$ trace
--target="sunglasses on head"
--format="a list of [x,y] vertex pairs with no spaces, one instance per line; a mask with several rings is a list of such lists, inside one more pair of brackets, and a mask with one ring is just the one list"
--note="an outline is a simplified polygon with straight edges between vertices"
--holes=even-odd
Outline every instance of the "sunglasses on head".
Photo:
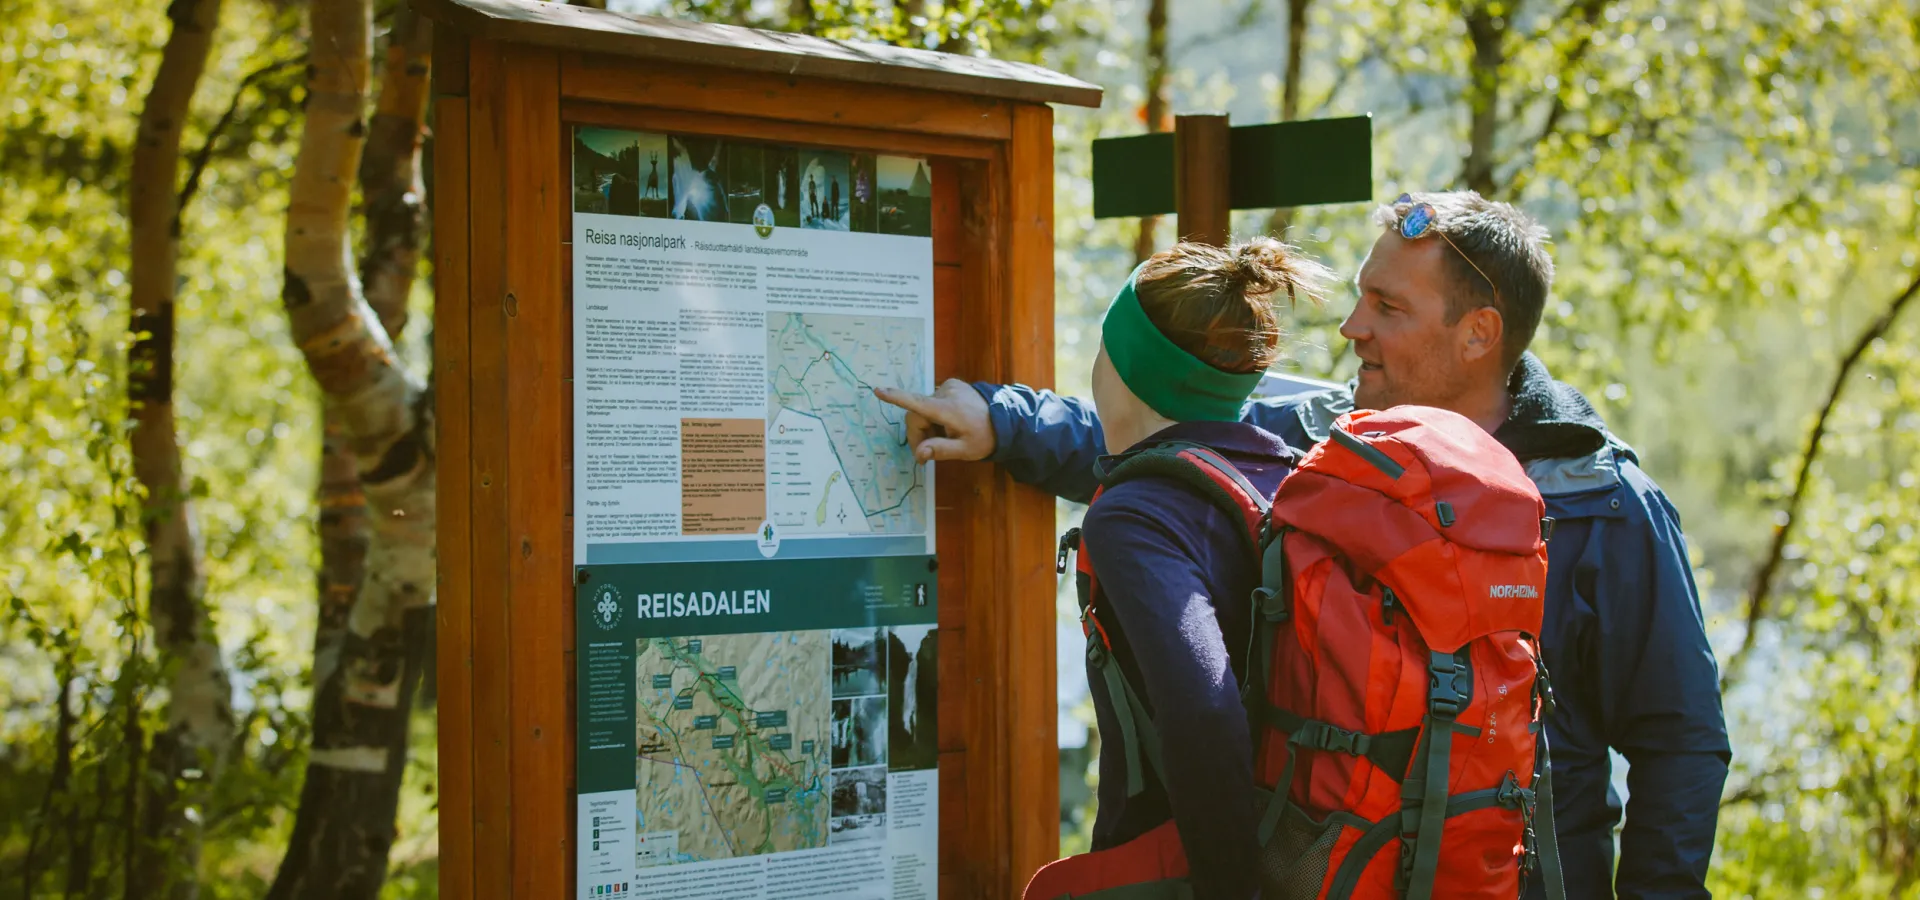
[[1436,233],[1487,282],[1494,295],[1496,302],[1501,302],[1497,285],[1474,260],[1463,251],[1443,232],[1434,227],[1437,223],[1438,213],[1434,206],[1425,202],[1415,202],[1411,194],[1403,193],[1394,203],[1395,207],[1408,206],[1407,210],[1400,215],[1397,230],[1403,239],[1414,240]]

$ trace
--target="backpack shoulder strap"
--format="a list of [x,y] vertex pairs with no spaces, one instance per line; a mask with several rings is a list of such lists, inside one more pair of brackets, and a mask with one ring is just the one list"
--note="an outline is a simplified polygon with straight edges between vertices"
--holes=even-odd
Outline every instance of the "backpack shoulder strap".
[[1262,525],[1270,507],[1270,499],[1261,492],[1226,458],[1210,448],[1190,442],[1166,442],[1120,456],[1104,458],[1096,463],[1095,472],[1105,490],[1127,481],[1148,476],[1164,477],[1182,484],[1213,504],[1243,526],[1239,531],[1249,552],[1257,552]]
[[[1107,490],[1126,481],[1149,476],[1165,477],[1184,485],[1245,526],[1236,530],[1249,553],[1259,548],[1259,537],[1270,503],[1232,463],[1213,450],[1197,444],[1170,441],[1117,457],[1103,459],[1095,466],[1101,487],[1094,500]],[[1082,545],[1080,562],[1088,577],[1088,589],[1082,605],[1083,629],[1088,639],[1087,660],[1105,684],[1118,723],[1127,764],[1127,794],[1132,797],[1143,789],[1142,761],[1164,778],[1159,736],[1139,689],[1126,678],[1114,654],[1097,600],[1098,591]]]
[[[1270,515],[1271,503],[1230,461],[1208,447],[1188,442],[1166,442],[1126,455],[1104,459],[1095,465],[1104,490],[1129,479],[1151,475],[1169,478],[1189,487],[1231,516],[1238,515],[1246,527],[1241,532],[1245,551],[1260,561],[1260,585],[1252,592],[1253,622],[1244,670],[1240,672],[1242,701],[1252,733],[1259,734],[1269,714],[1265,683],[1280,623],[1291,617],[1291,583],[1284,551],[1285,529],[1276,530]],[[1300,461],[1297,452],[1290,461]]]

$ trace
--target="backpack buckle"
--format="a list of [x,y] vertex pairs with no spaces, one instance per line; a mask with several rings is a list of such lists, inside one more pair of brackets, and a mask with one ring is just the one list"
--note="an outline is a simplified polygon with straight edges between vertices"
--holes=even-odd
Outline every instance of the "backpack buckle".
[[1365,756],[1371,748],[1372,735],[1343,729],[1323,722],[1313,722],[1293,736],[1293,742],[1308,749],[1336,752],[1358,757]]
[[1509,770],[1498,787],[1495,796],[1496,803],[1503,807],[1519,809],[1523,812],[1523,817],[1530,820],[1533,792],[1519,787],[1513,771]]
[[1466,697],[1466,687],[1459,683],[1465,669],[1457,665],[1453,654],[1432,652],[1429,669],[1430,684],[1429,709],[1433,715],[1449,719],[1456,717],[1463,710]]
[[1097,669],[1103,667],[1108,661],[1111,655],[1102,640],[1089,639],[1085,656],[1088,664]]
[[1081,534],[1081,530],[1078,526],[1067,530],[1060,539],[1057,546],[1056,565],[1056,575],[1063,574],[1067,571],[1069,555],[1077,547]]
[[1542,720],[1552,715],[1557,705],[1553,692],[1549,674],[1542,658],[1536,656],[1536,677],[1534,685],[1535,698],[1540,702],[1540,716]]
[[1290,608],[1282,592],[1266,586],[1259,586],[1252,589],[1252,599],[1255,607],[1265,621],[1274,623],[1286,621],[1290,616]]

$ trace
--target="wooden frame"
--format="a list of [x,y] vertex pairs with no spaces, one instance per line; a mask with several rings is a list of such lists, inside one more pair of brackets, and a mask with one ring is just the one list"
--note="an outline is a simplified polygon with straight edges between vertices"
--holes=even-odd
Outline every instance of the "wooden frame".
[[[935,374],[1044,385],[1052,383],[1052,114],[1047,101],[1098,103],[1099,89],[1032,67],[637,18],[518,0],[419,0],[421,10],[437,20],[435,85],[436,373],[440,460],[439,605],[441,896],[540,898],[575,895],[571,451],[570,190],[567,124],[596,124],[738,136],[928,156],[934,166]],[[1058,850],[1051,499],[982,464],[944,468],[936,508],[940,561],[940,893],[946,897],[1010,897]],[[692,51],[716,66],[687,65]],[[583,57],[560,46],[604,51]]]

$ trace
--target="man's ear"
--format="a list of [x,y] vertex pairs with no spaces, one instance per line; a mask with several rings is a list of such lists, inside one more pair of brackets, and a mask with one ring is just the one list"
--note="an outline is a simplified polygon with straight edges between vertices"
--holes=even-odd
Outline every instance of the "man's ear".
[[1465,330],[1465,343],[1463,348],[1466,362],[1476,362],[1490,356],[1497,358],[1503,345],[1504,323],[1501,314],[1493,306],[1485,306],[1473,310],[1463,315],[1461,324]]

